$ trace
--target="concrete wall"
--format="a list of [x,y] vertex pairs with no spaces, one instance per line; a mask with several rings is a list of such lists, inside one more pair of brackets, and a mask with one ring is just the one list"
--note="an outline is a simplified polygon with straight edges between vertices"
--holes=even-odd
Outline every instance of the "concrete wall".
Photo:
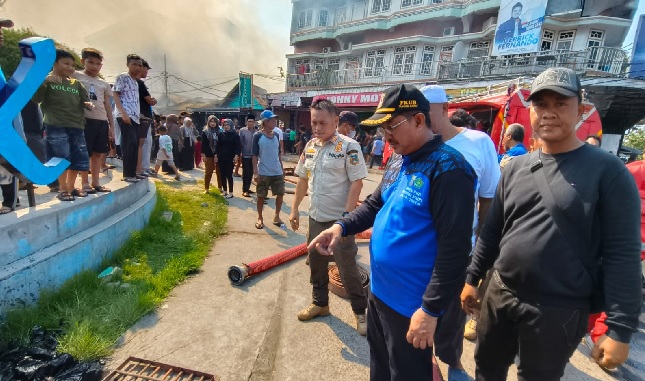
[[[11,262],[0,265],[0,317],[4,316],[9,310],[34,304],[43,290],[59,288],[67,279],[80,272],[89,269],[97,269],[103,260],[117,251],[127,240],[133,232],[141,229],[145,226],[156,203],[156,189],[154,184],[143,181],[114,191],[110,194],[88,200],[78,207],[76,205],[49,211],[46,206],[39,211],[35,212],[33,217],[17,224],[26,226],[6,227],[14,233],[2,237],[3,246],[17,247],[18,251]],[[30,244],[29,239],[37,240],[39,249],[33,250],[35,246]],[[94,223],[87,222],[96,219],[96,215],[105,215]],[[122,202],[136,198],[131,203]]]

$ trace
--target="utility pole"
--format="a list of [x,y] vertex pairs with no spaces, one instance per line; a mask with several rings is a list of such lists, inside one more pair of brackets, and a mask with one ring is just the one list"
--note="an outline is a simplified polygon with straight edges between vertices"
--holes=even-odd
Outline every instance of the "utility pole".
[[166,104],[166,108],[170,107],[169,106],[168,89],[168,76],[166,60],[166,54],[164,54],[164,70],[163,74],[164,80],[164,87]]

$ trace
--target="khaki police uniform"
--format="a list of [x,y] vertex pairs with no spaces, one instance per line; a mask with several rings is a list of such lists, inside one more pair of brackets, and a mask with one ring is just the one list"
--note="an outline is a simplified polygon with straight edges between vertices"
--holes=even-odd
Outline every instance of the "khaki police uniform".
[[[336,132],[332,139],[324,143],[316,138],[310,140],[305,147],[295,170],[295,174],[308,180],[308,189],[310,199],[308,241],[309,242],[324,230],[332,226],[343,214],[352,182],[367,177],[368,171],[358,142]],[[353,311],[357,314],[364,314],[367,304],[355,258],[358,249],[353,235],[344,238],[334,252],[333,259],[337,264],[342,281],[349,295]],[[319,254],[316,249],[309,250],[309,261],[311,272],[311,282],[313,286],[313,304],[324,307],[328,305],[328,285],[329,281],[327,268],[330,257]]]

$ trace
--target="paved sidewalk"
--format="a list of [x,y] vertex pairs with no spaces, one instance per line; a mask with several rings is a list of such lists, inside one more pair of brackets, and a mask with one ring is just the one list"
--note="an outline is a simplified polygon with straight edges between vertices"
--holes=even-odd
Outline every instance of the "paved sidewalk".
[[[369,351],[366,339],[356,333],[349,303],[331,294],[330,299],[331,316],[304,323],[297,321],[296,312],[310,303],[309,270],[303,257],[261,274],[238,287],[231,285],[227,277],[228,267],[257,260],[305,242],[308,199],[304,200],[300,208],[302,232],[283,231],[270,223],[274,212],[275,198],[271,197],[264,213],[266,225],[262,230],[255,229],[256,213],[253,199],[241,197],[241,180],[235,178],[235,198],[229,200],[228,232],[217,240],[200,272],[175,289],[162,307],[144,318],[123,337],[119,347],[107,364],[110,369],[114,368],[130,355],[215,374],[225,381],[252,380],[296,381],[307,380],[367,380],[369,373]],[[579,350],[573,357],[563,380],[588,380],[643,379],[630,377],[612,377],[602,371]],[[463,362],[469,374],[474,375],[473,344],[465,340]],[[380,180],[380,174],[372,173],[364,182],[363,198],[374,190]],[[359,263],[369,269],[368,242],[362,241],[359,245]],[[632,362],[639,368],[645,359],[642,354],[643,331],[640,335],[641,351],[633,352]],[[186,182],[199,179],[204,171],[197,169],[182,175]],[[287,220],[293,195],[286,195],[281,219]],[[509,374],[509,380],[517,380],[514,367]],[[633,373],[634,377],[643,377],[641,372]],[[294,189],[295,185],[287,183],[287,189]],[[447,367],[440,363],[444,376]]]

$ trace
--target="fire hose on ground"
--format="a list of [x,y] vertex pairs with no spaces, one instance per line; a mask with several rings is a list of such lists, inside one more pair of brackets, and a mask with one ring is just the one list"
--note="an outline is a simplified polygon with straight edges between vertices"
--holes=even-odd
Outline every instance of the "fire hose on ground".
[[[248,264],[234,265],[229,268],[228,273],[228,277],[232,284],[238,286],[242,284],[246,279],[299,257],[305,255],[307,252],[307,244],[305,243],[299,245]],[[369,229],[356,235],[357,239],[371,239],[371,229]],[[339,281],[340,287],[342,287],[342,282]],[[369,283],[369,277],[367,277],[367,283]]]

